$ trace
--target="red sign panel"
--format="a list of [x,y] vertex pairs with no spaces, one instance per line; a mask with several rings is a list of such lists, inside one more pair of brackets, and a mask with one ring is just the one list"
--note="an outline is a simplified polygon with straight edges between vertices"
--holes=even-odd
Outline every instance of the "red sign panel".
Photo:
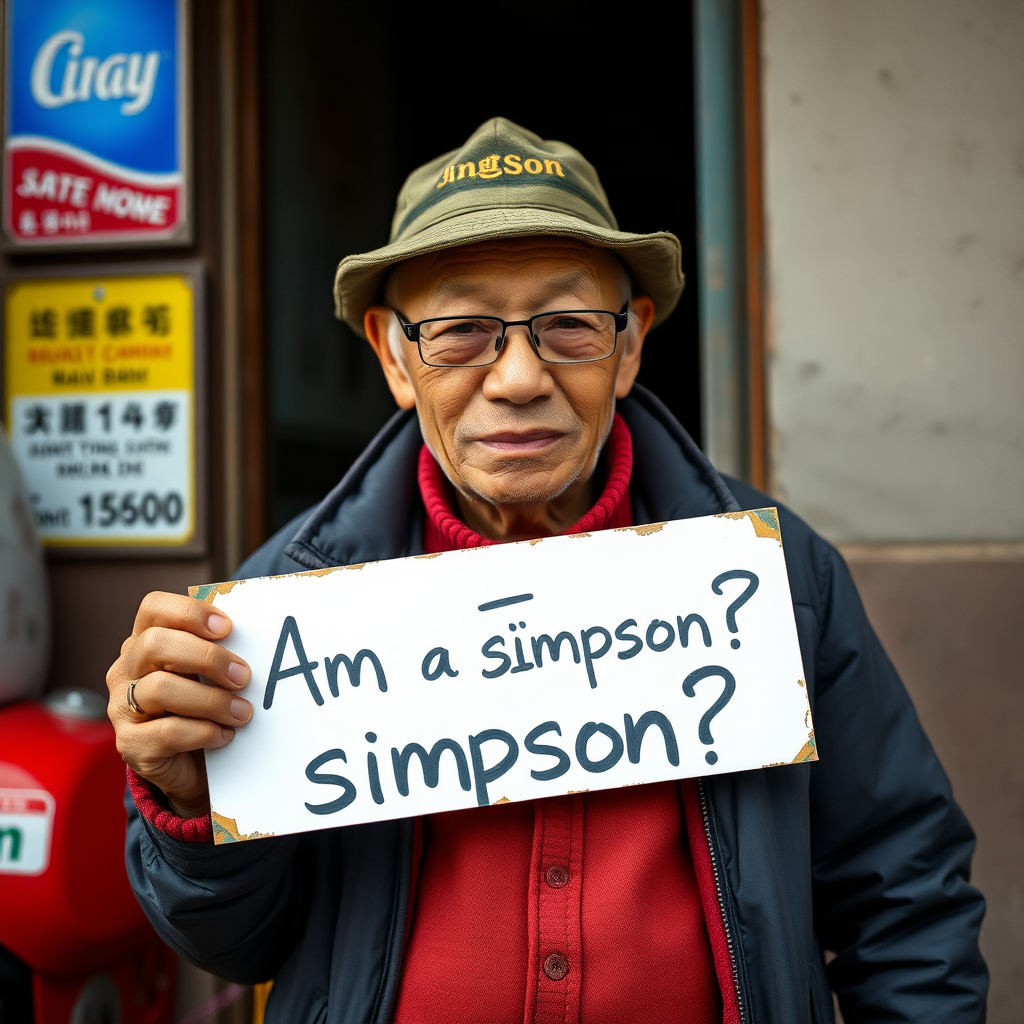
[[125,235],[162,238],[175,231],[181,220],[182,183],[163,184],[164,176],[131,175],[82,154],[69,155],[41,147],[8,146],[6,179],[13,186],[8,198],[8,232],[19,241],[62,241],[69,238],[116,239]]

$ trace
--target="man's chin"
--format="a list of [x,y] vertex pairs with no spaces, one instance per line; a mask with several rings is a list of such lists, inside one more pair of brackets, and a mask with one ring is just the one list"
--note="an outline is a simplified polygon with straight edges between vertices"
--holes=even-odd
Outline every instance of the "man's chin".
[[484,500],[489,504],[500,507],[509,507],[535,505],[554,501],[577,479],[579,474],[561,472],[555,473],[532,470],[527,471],[504,468],[494,473],[473,472],[464,479],[464,487],[473,496]]

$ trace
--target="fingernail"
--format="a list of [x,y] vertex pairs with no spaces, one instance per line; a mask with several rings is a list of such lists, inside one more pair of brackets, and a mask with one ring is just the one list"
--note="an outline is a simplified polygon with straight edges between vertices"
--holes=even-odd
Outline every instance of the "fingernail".
[[216,613],[211,613],[208,618],[208,629],[213,633],[217,635],[223,635],[227,633],[230,627],[229,620],[223,615]]
[[222,728],[222,737],[224,740],[226,742],[231,740],[235,734],[234,729],[230,728]]
[[247,701],[235,698],[231,701],[230,708],[231,715],[239,722],[247,722],[251,716],[251,708]]
[[249,681],[251,674],[249,667],[241,663],[235,662],[231,662],[226,671],[227,676],[230,681],[237,686],[241,687]]

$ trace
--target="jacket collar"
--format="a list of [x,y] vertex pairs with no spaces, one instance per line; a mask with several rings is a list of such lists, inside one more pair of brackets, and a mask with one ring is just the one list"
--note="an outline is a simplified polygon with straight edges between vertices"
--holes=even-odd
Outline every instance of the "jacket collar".
[[[417,484],[417,466],[422,438],[415,412],[405,410],[394,415],[294,536],[284,551],[291,559],[311,570],[423,553],[423,510]],[[634,463],[630,492],[635,523],[654,522],[736,511],[740,506],[719,474],[660,400],[638,384],[617,406],[633,435]]]

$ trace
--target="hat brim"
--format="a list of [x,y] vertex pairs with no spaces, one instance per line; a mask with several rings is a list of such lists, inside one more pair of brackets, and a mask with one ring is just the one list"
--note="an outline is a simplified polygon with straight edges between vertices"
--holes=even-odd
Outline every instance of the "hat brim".
[[363,319],[366,309],[378,299],[381,283],[390,268],[400,262],[420,255],[492,239],[542,235],[573,238],[615,252],[627,267],[637,292],[651,298],[655,308],[653,327],[664,321],[676,306],[683,291],[685,280],[681,265],[681,244],[676,236],[668,232],[636,234],[601,227],[563,213],[537,208],[509,207],[465,212],[429,226],[417,234],[368,253],[347,256],[338,266],[334,288],[336,315],[347,323],[359,336],[365,338]]

